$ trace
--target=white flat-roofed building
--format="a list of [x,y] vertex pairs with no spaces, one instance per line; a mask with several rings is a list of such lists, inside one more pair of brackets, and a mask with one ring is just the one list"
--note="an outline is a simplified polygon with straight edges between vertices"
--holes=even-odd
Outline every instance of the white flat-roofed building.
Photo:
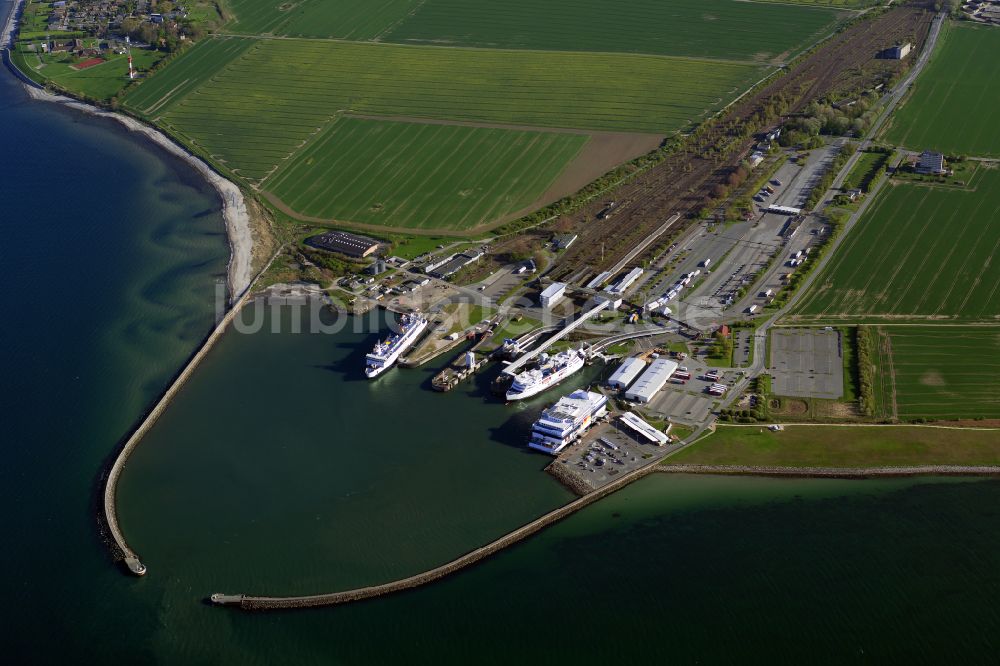
[[626,399],[642,403],[648,403],[652,398],[666,383],[677,369],[679,367],[677,363],[668,359],[660,358],[652,362],[646,370],[625,394]]
[[635,380],[646,367],[645,361],[637,357],[631,357],[623,360],[619,366],[611,376],[608,381],[608,386],[618,389],[624,389]]
[[[658,430],[632,412],[628,412],[621,415],[620,419],[622,423],[649,441],[660,446],[666,445],[669,441],[669,437],[664,433]],[[668,432],[670,427],[668,424]]]
[[594,278],[586,284],[586,289],[595,289],[600,287],[605,281],[611,277],[611,272],[606,271],[601,273]]
[[623,293],[643,274],[644,270],[639,267],[635,268],[613,285],[605,290],[607,291],[617,293]]
[[565,296],[566,284],[557,282],[548,286],[540,295],[540,302],[542,307],[549,310]]

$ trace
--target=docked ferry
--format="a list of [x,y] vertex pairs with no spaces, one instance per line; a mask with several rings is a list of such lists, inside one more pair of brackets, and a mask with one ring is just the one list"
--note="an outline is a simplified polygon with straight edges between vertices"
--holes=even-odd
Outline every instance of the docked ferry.
[[606,412],[607,396],[580,389],[557,401],[552,407],[545,410],[532,427],[529,447],[541,451],[554,455],[580,437],[584,431]]
[[370,379],[377,377],[392,366],[398,359],[400,355],[412,346],[427,326],[429,320],[418,314],[403,314],[399,321],[400,330],[383,341],[378,342],[372,351],[366,357],[365,375]]
[[567,377],[580,370],[584,365],[585,358],[582,352],[570,349],[550,357],[542,353],[538,367],[516,374],[513,383],[506,393],[506,399],[510,401],[526,399],[555,386]]

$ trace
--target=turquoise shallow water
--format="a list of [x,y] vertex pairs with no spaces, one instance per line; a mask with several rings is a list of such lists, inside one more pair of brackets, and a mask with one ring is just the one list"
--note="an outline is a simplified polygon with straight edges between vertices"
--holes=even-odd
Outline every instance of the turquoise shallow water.
[[353,379],[373,334],[227,336],[141,449],[123,480],[123,526],[151,570],[141,581],[121,574],[96,534],[95,497],[104,460],[212,325],[216,282],[224,276],[227,252],[215,196],[185,168],[108,124],[26,100],[7,75],[0,77],[0,260],[7,294],[0,337],[4,464],[0,468],[3,526],[0,643],[10,663],[120,662],[125,663],[587,663],[659,660],[680,663],[995,663],[1000,624],[995,600],[1000,589],[1000,482],[946,480],[847,481],[651,476],[481,565],[425,589],[353,606],[292,613],[250,615],[208,607],[200,601],[211,591],[312,591],[385,579],[443,561],[566,499],[567,494],[540,471],[546,460],[522,450],[524,429],[544,400],[512,410],[489,401],[475,385],[445,396],[424,390],[431,371],[397,371],[375,385]]

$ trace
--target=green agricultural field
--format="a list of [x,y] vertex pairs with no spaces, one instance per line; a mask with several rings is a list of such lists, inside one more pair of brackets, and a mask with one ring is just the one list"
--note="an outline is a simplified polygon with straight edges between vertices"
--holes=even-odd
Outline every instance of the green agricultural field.
[[303,216],[406,228],[470,229],[527,207],[540,196],[588,140],[584,134],[522,131],[440,124],[376,121],[345,117],[335,122],[261,186],[285,206]]
[[876,356],[876,378],[875,397],[876,417],[908,420],[922,418],[934,420],[949,419],[1000,418],[1000,326],[947,326],[937,327],[885,326],[878,329],[878,352]]
[[[577,54],[414,47],[307,40],[225,40],[256,43],[213,75],[207,71],[205,49],[224,49],[209,39],[181,56],[166,72],[171,76],[153,77],[126,98],[128,107],[163,123],[217,163],[256,184],[343,113],[395,117],[412,117],[532,126],[626,131],[666,134],[712,113],[762,74],[761,68],[751,65],[617,54]],[[610,95],[600,81],[615,81],[615,94]]]
[[931,149],[954,155],[1000,156],[1000,134],[997,130],[996,114],[1000,106],[1000,32],[996,27],[962,25],[952,25],[942,36],[944,42],[919,78],[908,101],[896,112],[885,138],[890,142],[916,150]]
[[509,0],[499,3],[494,0],[426,0],[408,17],[383,36],[382,41],[486,47],[572,51],[625,52],[766,61],[784,60],[829,32],[843,14],[827,9],[756,3],[733,0],[632,0],[624,4],[604,0]]
[[844,468],[894,466],[939,465],[1000,465],[1000,430],[949,429],[914,426],[839,426],[787,425],[783,431],[772,432],[761,426],[718,426],[715,432],[667,459],[663,465],[684,464],[780,467],[839,467]]
[[828,323],[873,322],[887,320],[1000,322],[1000,201],[1000,169],[979,168],[968,189],[894,182],[885,189],[851,232],[789,319],[800,322]]
[[[309,0],[279,4],[274,0],[230,0],[228,6],[235,17],[225,28],[230,32],[250,35],[269,34],[285,36],[419,44],[564,51],[625,52],[766,61],[787,58],[831,30],[844,14],[833,9],[744,2],[739,0],[631,0],[625,9],[606,0],[511,0],[501,3],[490,0]],[[781,30],[767,30],[761,26],[781,26]]]
[[419,0],[292,0],[283,3],[278,0],[226,0],[227,14],[234,17],[226,27],[228,32],[250,35],[271,34],[287,36],[314,37],[329,37],[356,41],[377,39],[398,22],[404,19],[420,4]]
[[153,118],[170,104],[182,98],[207,81],[216,73],[225,69],[228,63],[235,59],[253,44],[253,40],[238,38],[217,38],[205,40],[186,50],[152,79],[143,83],[130,91],[126,99],[126,104],[139,113]]
[[769,3],[792,4],[803,6],[809,6],[828,7],[842,9],[861,9],[874,6],[887,4],[888,0],[749,0],[758,3]]

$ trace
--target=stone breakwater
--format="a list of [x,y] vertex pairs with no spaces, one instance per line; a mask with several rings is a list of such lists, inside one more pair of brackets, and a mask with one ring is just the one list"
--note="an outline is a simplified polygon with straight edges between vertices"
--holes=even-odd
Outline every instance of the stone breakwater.
[[214,594],[210,598],[215,604],[238,606],[244,610],[256,611],[306,608],[344,604],[389,595],[422,586],[450,575],[479,562],[561,520],[600,499],[605,497],[655,470],[656,462],[625,475],[604,487],[558,508],[486,545],[476,549],[444,565],[416,575],[384,584],[325,594],[286,597]]
[[116,506],[116,490],[118,481],[131,454],[173,399],[239,312],[249,296],[249,292],[245,292],[232,309],[231,308],[180,372],[156,404],[122,447],[108,472],[104,488],[103,501],[103,516],[107,531],[113,541],[116,554],[124,559],[125,564],[133,574],[141,575],[145,574],[145,568],[134,551],[129,547],[118,522]]
[[872,478],[922,476],[1000,476],[1000,466],[955,466],[951,465],[895,466],[860,468],[795,467],[744,466],[728,465],[703,465],[663,464],[656,471],[665,473],[745,475],[823,478]]
[[[103,495],[103,518],[107,532],[113,542],[115,554],[123,559],[131,572],[138,575],[145,574],[145,568],[134,551],[129,547],[118,522],[116,506],[116,492],[117,484],[131,454],[193,373],[251,297],[253,292],[246,288],[242,294],[207,337],[201,346],[184,366],[158,401],[131,435],[118,453],[107,474]],[[260,273],[264,273],[279,254],[274,254]]]
[[567,468],[567,465],[557,459],[547,466],[545,471],[551,475],[570,491],[579,496],[585,496],[594,489],[586,483],[577,475]]

